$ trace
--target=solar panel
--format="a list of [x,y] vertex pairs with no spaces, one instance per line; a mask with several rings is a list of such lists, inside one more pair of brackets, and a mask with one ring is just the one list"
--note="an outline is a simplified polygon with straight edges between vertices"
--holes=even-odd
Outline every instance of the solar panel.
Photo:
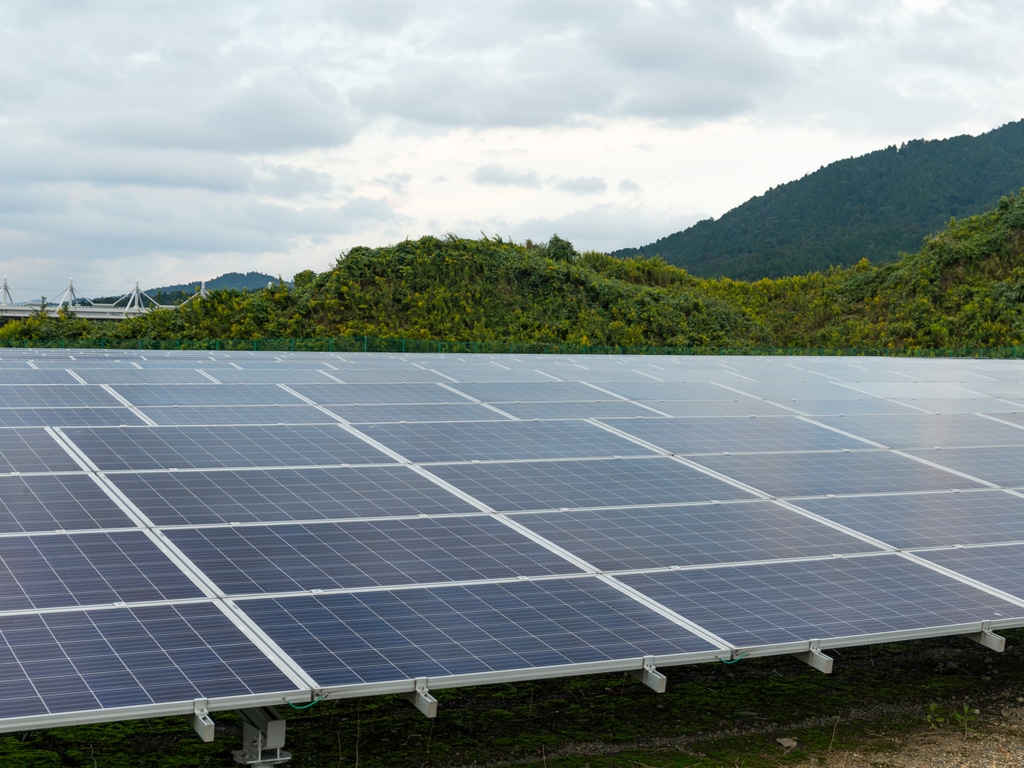
[[81,467],[70,455],[45,429],[4,429],[0,434],[3,447],[0,453],[0,474],[20,472],[80,471]]
[[175,713],[191,715],[199,701],[213,710],[409,691],[424,680],[437,687],[714,661],[750,650],[759,655],[1024,626],[1024,422],[1022,406],[1003,398],[1024,380],[1024,364],[1012,361],[507,355],[11,350],[0,379],[0,731]]
[[140,530],[109,533],[52,534],[0,537],[0,611],[4,611],[166,600],[202,597],[203,593]]
[[932,630],[1006,619],[1024,620],[1024,608],[934,572],[895,554],[866,557],[755,565],[621,576],[622,581],[739,647],[768,645],[813,639],[835,639],[903,631]]
[[99,468],[105,470],[123,470],[185,468],[299,466],[385,463],[393,459],[337,426],[327,425],[240,426],[215,427],[157,427],[151,428],[67,429],[62,432]]
[[161,526],[265,522],[334,520],[421,515],[438,515],[474,512],[478,509],[406,466],[393,466],[320,469],[287,469],[203,472],[157,472],[112,474],[109,479],[149,520]]
[[362,432],[408,459],[417,462],[438,462],[606,456],[640,455],[651,454],[651,450],[590,424],[580,421],[531,421],[527,422],[480,422],[433,424],[366,425],[360,428]]
[[839,553],[847,554],[878,550],[874,546],[828,526],[815,524],[799,514],[770,502],[627,508],[516,515],[515,519],[531,530],[603,571],[631,570],[820,556]]
[[1024,498],[995,489],[969,492],[896,495],[879,495],[800,500],[799,507],[902,549],[935,546],[949,546],[1006,541],[1024,541]]
[[132,523],[125,513],[102,489],[92,476],[81,474],[52,475],[0,476],[0,534],[30,532],[130,527]]
[[862,449],[870,446],[862,441],[829,430],[794,417],[778,416],[774,417],[739,419],[735,418],[716,418],[617,420],[614,424],[615,429],[629,434],[672,454],[690,455],[727,452],[746,453],[771,453],[801,451],[833,451],[847,449]]
[[887,451],[852,451],[836,453],[757,454],[714,456],[700,456],[696,461],[703,466],[775,497],[794,497],[889,492],[921,491],[977,488],[984,484]]
[[296,404],[301,401],[286,389],[272,384],[244,384],[229,386],[221,384],[206,383],[168,385],[160,384],[116,385],[112,388],[125,400],[136,406],[242,406]]
[[528,510],[656,504],[750,498],[751,494],[668,458],[460,464],[431,466],[431,472],[462,491],[500,511]]
[[227,594],[270,593],[477,580],[574,573],[581,570],[490,516],[289,525],[222,527],[167,531],[168,538]]
[[595,578],[513,582],[394,591],[377,591],[320,596],[238,601],[244,612],[324,687],[517,670],[532,672],[540,667],[584,664],[624,658],[695,653],[716,649],[709,642],[668,619],[639,605],[636,601]]

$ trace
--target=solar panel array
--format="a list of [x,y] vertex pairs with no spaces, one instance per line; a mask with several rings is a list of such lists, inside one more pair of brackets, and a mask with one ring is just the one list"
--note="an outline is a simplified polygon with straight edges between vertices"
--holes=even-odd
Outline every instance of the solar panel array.
[[1024,362],[1006,361],[822,358],[506,356],[1,350],[0,369],[0,730],[266,705],[595,672],[716,661],[1024,626]]

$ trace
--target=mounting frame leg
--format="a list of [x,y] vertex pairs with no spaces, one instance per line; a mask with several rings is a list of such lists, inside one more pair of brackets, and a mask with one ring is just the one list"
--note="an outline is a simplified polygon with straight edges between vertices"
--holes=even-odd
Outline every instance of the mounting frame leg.
[[237,710],[243,722],[243,749],[233,751],[235,762],[254,768],[271,768],[291,760],[291,754],[283,750],[285,739],[286,723],[272,707]]
[[981,632],[967,634],[968,638],[990,649],[1000,653],[1004,652],[1005,648],[1005,638],[995,633],[987,626],[983,626]]
[[429,692],[426,678],[418,678],[415,682],[415,691],[405,694],[406,698],[413,703],[420,712],[429,718],[436,718],[438,702]]
[[814,668],[825,674],[830,674],[833,670],[833,659],[819,650],[818,641],[812,641],[807,651],[794,654],[792,655]]
[[654,662],[654,657],[645,657],[643,660],[643,668],[629,671],[631,675],[643,683],[657,693],[664,693],[667,686],[667,677],[656,669]]

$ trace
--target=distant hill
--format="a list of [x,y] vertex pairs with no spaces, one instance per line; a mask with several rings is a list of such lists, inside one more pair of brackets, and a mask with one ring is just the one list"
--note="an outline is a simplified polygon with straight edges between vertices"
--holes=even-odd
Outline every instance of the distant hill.
[[935,141],[918,140],[830,164],[798,180],[771,189],[714,220],[709,219],[643,247],[617,250],[613,256],[659,256],[697,276],[747,280],[803,274],[837,265],[848,266],[866,258],[875,263],[893,262],[901,251],[918,251],[925,237],[941,230],[951,219],[973,215],[989,209],[1003,196],[1024,188],[1024,119],[976,137],[964,136]]
[[[252,291],[266,288],[269,283],[278,284],[279,278],[264,273],[254,272],[241,273],[235,272],[230,272],[206,281],[205,286],[207,290],[223,289]],[[162,304],[169,304],[178,303],[194,295],[203,281],[197,280],[192,282],[146,289],[145,292]],[[120,296],[94,298],[93,301],[102,303],[116,301]],[[290,286],[290,281],[284,281]]]
[[[280,279],[265,273],[253,272],[242,273],[230,272],[206,281],[206,290],[222,289],[245,290],[254,290],[266,288],[268,283],[277,283]],[[202,283],[201,279],[191,282],[182,284],[150,289],[146,291],[152,295],[158,290],[165,293],[186,292],[190,294]]]

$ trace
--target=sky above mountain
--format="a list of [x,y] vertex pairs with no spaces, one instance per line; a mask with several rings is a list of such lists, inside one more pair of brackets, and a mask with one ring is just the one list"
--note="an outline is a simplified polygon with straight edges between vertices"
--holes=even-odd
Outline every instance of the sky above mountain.
[[137,278],[146,288],[233,272],[262,271],[289,279],[299,269],[327,270],[339,253],[357,245],[378,246],[427,234],[492,235],[545,241],[555,232],[583,250],[643,245],[834,161],[913,139],[982,133],[1024,116],[1024,4],[1010,0],[489,0],[292,0],[288,3],[226,0],[6,0],[0,7],[0,274],[22,298],[59,294],[70,276],[85,296],[127,292]]

